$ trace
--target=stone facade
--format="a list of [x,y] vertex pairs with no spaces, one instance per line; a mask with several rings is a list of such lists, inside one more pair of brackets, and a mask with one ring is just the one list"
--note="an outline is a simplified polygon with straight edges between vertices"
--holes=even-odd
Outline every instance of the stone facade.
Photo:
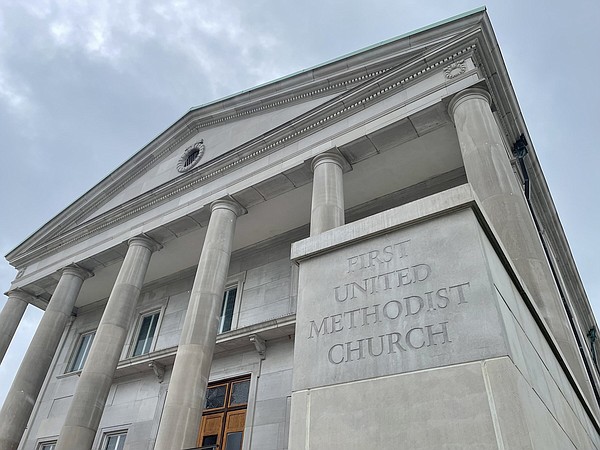
[[6,256],[19,271],[0,319],[0,349],[6,350],[27,302],[45,309],[44,317],[0,413],[0,450],[174,450],[212,448],[269,450],[395,448],[600,449],[599,375],[588,333],[596,324],[522,117],[485,10],[479,9],[297,74],[192,110],[82,197]]

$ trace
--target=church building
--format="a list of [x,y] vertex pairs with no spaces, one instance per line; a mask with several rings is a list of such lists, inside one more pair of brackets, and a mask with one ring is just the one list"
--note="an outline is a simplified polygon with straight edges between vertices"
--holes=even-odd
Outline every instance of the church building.
[[7,291],[8,300],[0,315],[0,356],[5,352],[28,303],[45,311],[0,412],[0,450],[299,450],[348,449],[600,449],[600,384],[595,336],[597,326],[486,11],[481,8],[191,110],[5,256],[19,272]]

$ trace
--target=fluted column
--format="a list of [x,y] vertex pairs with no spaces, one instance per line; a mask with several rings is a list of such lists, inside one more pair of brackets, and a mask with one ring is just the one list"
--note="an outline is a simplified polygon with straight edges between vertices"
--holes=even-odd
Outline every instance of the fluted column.
[[201,254],[170,382],[156,443],[154,450],[178,450],[196,447],[196,442],[203,409],[205,393],[208,381],[218,329],[221,308],[232,248],[236,221],[242,210],[237,204],[226,200],[220,200],[213,203],[211,215]]
[[13,382],[0,413],[0,450],[15,450],[18,446],[30,416],[32,410],[57,348],[62,334],[72,313],[74,305],[84,280],[92,274],[76,266],[69,266],[63,270],[57,286],[45,311]]
[[593,399],[590,387],[573,334],[568,325],[568,319],[528,206],[512,168],[496,122],[490,107],[491,98],[486,91],[479,89],[468,89],[456,95],[449,105],[450,112],[454,119],[468,182],[470,183],[481,202],[483,208],[507,251],[517,270],[527,287],[580,384]]
[[314,174],[311,213],[310,235],[312,236],[345,224],[344,211],[343,176],[343,161],[341,156],[337,154],[327,152],[316,156],[313,160],[312,167]]
[[28,304],[27,298],[30,297],[27,293],[17,289],[7,292],[8,299],[0,314],[0,363],[1,363],[14,335]]
[[145,237],[135,237],[130,240],[128,250],[108,300],[81,375],[56,446],[56,450],[86,450],[91,449],[113,380],[113,376],[130,327],[152,253],[157,247],[157,243]]

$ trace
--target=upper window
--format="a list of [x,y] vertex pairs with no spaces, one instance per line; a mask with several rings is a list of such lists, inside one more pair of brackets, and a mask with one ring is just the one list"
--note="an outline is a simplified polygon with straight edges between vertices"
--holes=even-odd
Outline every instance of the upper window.
[[105,439],[104,446],[103,444],[102,450],[123,450],[127,433],[125,432],[116,433],[107,435]]
[[234,317],[235,306],[238,288],[234,287],[225,291],[222,306],[220,319],[219,334],[231,330]]
[[155,312],[142,316],[142,318],[132,356],[136,356],[146,354],[150,352],[151,350],[155,335],[160,314],[160,312]]
[[[82,370],[88,355],[95,335],[95,331],[87,333],[81,335],[79,341],[76,351],[73,356],[70,364],[68,370],[69,372],[73,372]],[[53,447],[48,449],[53,450]],[[45,450],[42,446],[42,450]]]
[[52,442],[41,443],[40,446],[39,444],[38,450],[54,450],[56,445],[56,441]]

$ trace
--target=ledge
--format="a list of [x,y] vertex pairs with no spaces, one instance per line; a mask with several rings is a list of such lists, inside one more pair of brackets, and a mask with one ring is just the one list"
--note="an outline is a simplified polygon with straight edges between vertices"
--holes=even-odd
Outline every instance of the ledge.
[[[267,342],[267,353],[268,351],[268,342],[280,338],[287,336],[293,336],[295,333],[295,314],[292,314],[227,332],[218,335],[214,353],[216,355],[234,351],[240,349],[253,347],[250,337],[254,335],[258,335],[263,340]],[[157,363],[163,366],[169,366],[173,365],[176,355],[178,346],[167,348],[152,352],[148,354],[129,358],[120,361],[115,372],[114,379],[133,374],[152,371],[151,363]],[[81,372],[72,372],[72,373],[61,375],[61,377],[78,374]]]
[[413,224],[429,220],[434,217],[446,214],[463,208],[473,208],[477,211],[477,201],[470,184],[464,184],[423,198],[356,221],[299,241],[292,244],[291,253],[291,259],[296,262],[313,257],[319,254],[382,234],[392,230],[407,227]]

